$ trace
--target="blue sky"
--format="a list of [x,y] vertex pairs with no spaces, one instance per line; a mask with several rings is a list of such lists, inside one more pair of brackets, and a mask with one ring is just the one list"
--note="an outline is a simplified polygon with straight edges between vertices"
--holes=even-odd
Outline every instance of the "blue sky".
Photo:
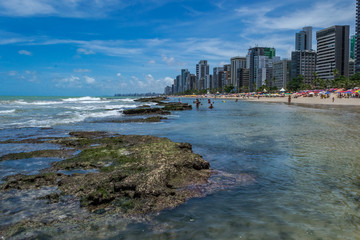
[[245,56],[249,47],[258,46],[276,47],[278,57],[289,58],[294,46],[294,34],[307,25],[313,26],[313,48],[316,48],[315,31],[334,25],[350,25],[350,33],[354,34],[356,0],[289,0],[285,1],[265,0],[258,1],[238,0],[129,0],[2,0],[0,4],[0,95],[102,96],[117,93],[150,92],[148,91],[163,92],[164,87],[171,84],[182,68],[187,68],[194,73],[196,63],[202,59],[207,59],[211,68],[228,63],[232,56]]

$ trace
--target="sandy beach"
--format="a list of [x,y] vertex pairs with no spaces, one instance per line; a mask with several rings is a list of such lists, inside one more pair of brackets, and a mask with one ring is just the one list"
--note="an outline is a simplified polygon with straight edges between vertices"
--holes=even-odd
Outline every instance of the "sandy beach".
[[[321,97],[320,96],[308,97],[300,97],[294,98],[292,95],[291,99],[291,103],[299,104],[320,105],[335,105],[356,106],[360,106],[360,98],[338,98],[336,94],[332,94],[329,98],[321,99]],[[221,97],[215,97],[218,99],[231,99],[236,100],[236,99],[245,101],[258,102],[281,103],[288,103],[288,96],[282,97],[250,97],[248,98],[228,96],[223,96]],[[334,103],[332,100],[333,96],[334,98]],[[203,97],[206,98],[210,98],[208,97]]]
[[[329,105],[339,105],[356,106],[360,106],[360,98],[338,98],[336,95],[332,95],[331,96],[331,97],[323,99],[320,98],[320,96],[315,97],[296,97],[298,98],[291,97],[291,103],[300,104],[308,104]],[[251,97],[249,98],[238,98],[239,100],[243,100],[257,102],[271,102],[288,103],[288,97],[260,97],[259,99],[256,97]],[[332,99],[333,96],[334,96],[335,99],[333,103]]]

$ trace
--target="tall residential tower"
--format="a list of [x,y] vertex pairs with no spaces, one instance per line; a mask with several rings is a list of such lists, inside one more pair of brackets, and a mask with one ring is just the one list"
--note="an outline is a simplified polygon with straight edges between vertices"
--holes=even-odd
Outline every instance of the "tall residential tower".
[[329,80],[334,79],[334,71],[336,70],[337,74],[347,77],[349,76],[349,25],[345,25],[341,26],[337,25],[319,31],[318,30],[316,34],[317,42],[317,63],[316,70],[318,77],[325,80]]
[[356,36],[355,53],[355,70],[356,72],[360,72],[360,0],[357,0],[356,15]]
[[310,26],[306,27],[304,27],[303,30],[298,33],[296,33],[295,44],[295,50],[300,51],[309,50],[309,52],[312,48],[312,27]]

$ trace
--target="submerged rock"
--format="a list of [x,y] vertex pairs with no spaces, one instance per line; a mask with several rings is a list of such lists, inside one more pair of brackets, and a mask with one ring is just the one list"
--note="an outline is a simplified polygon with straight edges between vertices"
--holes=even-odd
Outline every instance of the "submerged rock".
[[133,101],[140,102],[161,102],[165,100],[167,100],[167,98],[165,97],[149,97],[145,98],[140,98]]
[[152,116],[154,117],[140,118],[132,118],[119,120],[113,119],[114,120],[100,121],[103,122],[120,123],[142,123],[151,122],[149,123],[156,122],[161,122],[161,121],[169,118],[158,116]]
[[[167,208],[171,208],[183,203],[190,198],[203,195],[200,191],[186,187],[205,184],[212,173],[209,169],[209,164],[199,155],[192,152],[191,144],[185,143],[175,143],[166,138],[161,138],[150,136],[120,135],[108,136],[104,133],[98,132],[72,132],[69,138],[57,139],[55,143],[67,146],[71,145],[76,149],[81,149],[81,152],[60,162],[56,162],[44,173],[30,176],[24,175],[18,175],[7,177],[1,187],[2,191],[13,189],[38,189],[45,186],[56,186],[62,195],[70,195],[76,197],[80,202],[81,206],[92,211],[109,207],[113,212],[121,212],[127,215],[135,215],[161,211]],[[60,170],[70,170],[73,169],[96,169],[100,171],[84,174],[77,174],[67,175],[56,172]],[[58,194],[43,197],[53,202],[59,199]]]
[[52,157],[65,158],[71,156],[74,152],[74,150],[67,150],[63,149],[59,150],[54,150],[50,149],[52,150],[41,150],[29,152],[13,153],[7,154],[0,157],[0,161],[9,160],[26,159],[30,158],[39,157],[47,158]]
[[173,111],[191,110],[192,110],[192,105],[190,105],[187,103],[171,102],[167,103],[164,103],[160,105],[164,105],[164,110]]
[[155,114],[168,115],[171,113],[167,111],[165,111],[161,108],[137,108],[135,109],[128,109],[123,111],[124,114],[129,115],[144,115]]

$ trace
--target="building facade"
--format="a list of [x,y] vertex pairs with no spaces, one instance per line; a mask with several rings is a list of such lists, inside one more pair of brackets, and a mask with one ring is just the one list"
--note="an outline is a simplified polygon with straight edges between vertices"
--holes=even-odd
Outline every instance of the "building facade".
[[231,86],[232,84],[235,88],[235,90],[237,90],[239,86],[239,83],[240,77],[238,74],[238,70],[242,68],[246,68],[246,57],[237,57],[239,56],[231,58]]
[[312,50],[312,27],[310,26],[308,27],[304,27],[303,30],[298,33],[296,33],[295,42],[295,50],[298,51]]
[[350,46],[349,44],[350,48],[350,59],[354,59],[355,61],[355,52],[356,36],[354,35],[352,35],[350,39]]
[[254,91],[259,87],[260,87],[265,80],[266,78],[266,72],[271,73],[269,72],[271,71],[266,69],[266,62],[270,63],[266,59],[270,60],[274,58],[275,56],[275,52],[276,52],[274,48],[259,47],[255,47],[249,49],[247,57],[248,64],[250,71],[250,91]]
[[356,9],[356,35],[355,52],[355,69],[356,73],[359,72],[360,72],[360,0],[357,0]]
[[272,84],[280,90],[282,88],[286,89],[287,84],[290,80],[291,76],[291,61],[289,60],[283,60],[273,64],[273,77]]
[[338,75],[348,77],[349,73],[349,26],[347,25],[340,26],[336,25],[316,32],[316,36],[317,40],[317,64],[316,71],[319,78],[326,80],[330,80],[334,79],[334,71],[336,70]]
[[299,77],[301,74],[304,78],[304,83],[307,84],[312,84],[315,78],[316,69],[317,53],[314,51],[294,51],[293,53],[292,51],[291,62],[291,79]]
[[246,92],[250,91],[250,69],[248,68],[240,68],[238,69],[239,83],[239,91],[242,92]]
[[217,89],[221,89],[223,87],[222,84],[222,79],[221,81],[223,70],[224,72],[224,68],[222,67],[217,67],[213,68],[213,79],[212,77],[213,81],[213,88]]
[[209,75],[209,66],[207,62],[207,60],[200,60],[198,64],[196,65],[196,69],[197,85],[197,90],[201,90],[205,89],[206,76]]
[[227,64],[222,67],[224,68],[223,75],[223,87],[227,85],[231,85],[231,64]]

